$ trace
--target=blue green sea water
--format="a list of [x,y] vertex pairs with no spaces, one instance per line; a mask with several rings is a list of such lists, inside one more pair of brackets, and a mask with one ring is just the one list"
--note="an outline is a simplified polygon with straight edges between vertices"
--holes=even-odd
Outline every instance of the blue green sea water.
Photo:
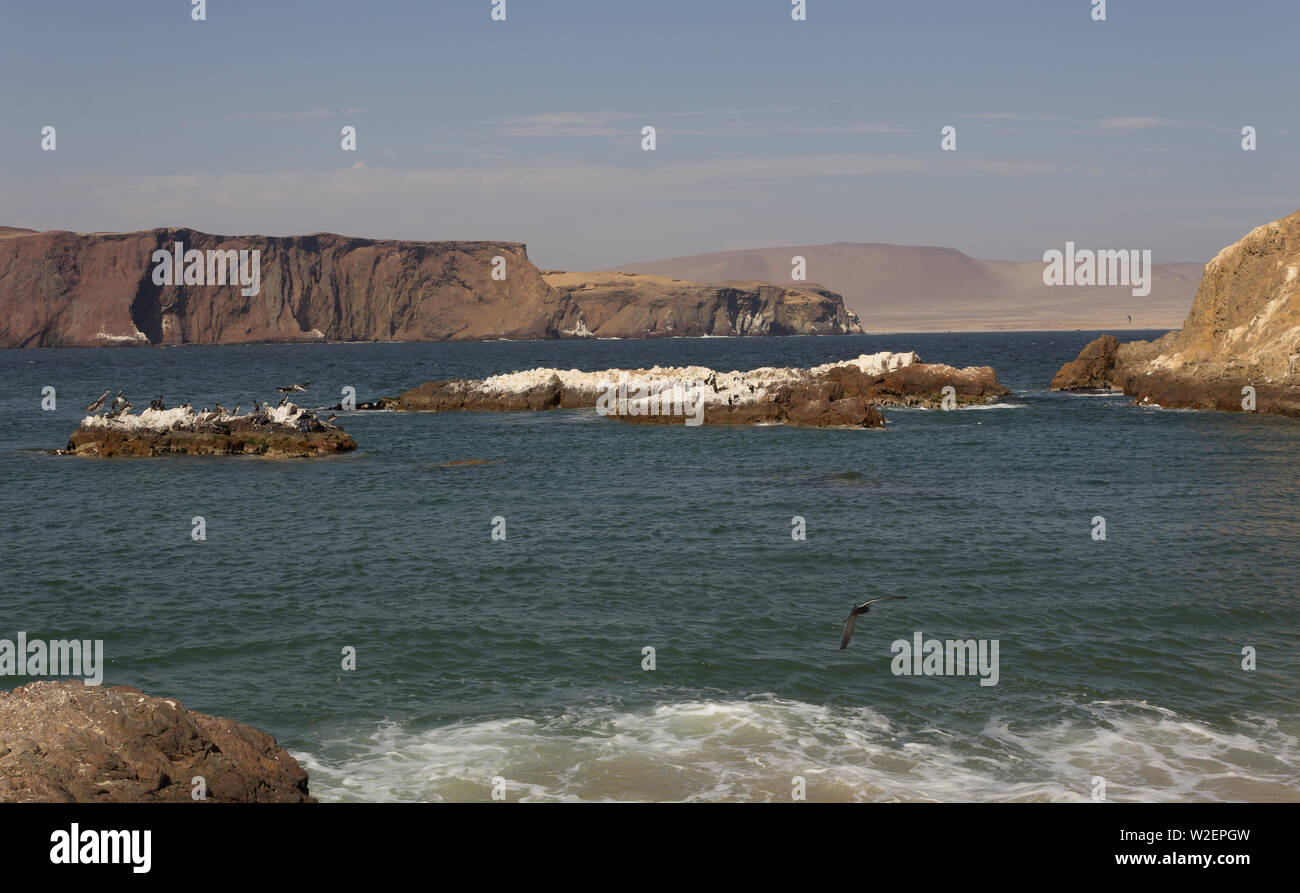
[[[0,351],[0,542],[5,545],[0,636],[104,639],[107,684],[126,684],[270,731],[307,767],[320,800],[487,800],[495,777],[506,778],[508,799],[787,800],[799,775],[811,800],[1088,800],[1099,775],[1111,800],[1300,800],[1300,425],[1286,418],[1131,407],[1123,396],[1050,393],[1050,375],[1097,332],[886,335],[817,338],[315,345]],[[362,398],[394,394],[427,379],[481,376],[541,366],[588,369],[693,363],[724,369],[816,364],[882,350],[916,350],[927,362],[992,365],[1013,392],[1002,406],[947,412],[888,408],[886,431],[626,426],[584,410],[526,414],[341,413],[360,450],[336,459],[271,461],[239,458],[92,459],[52,456],[102,390],[124,388],[138,408],[151,400],[249,406],[289,381],[312,381],[304,406],[333,405],[348,385]],[[999,684],[981,687],[976,676],[895,676],[891,642],[924,638],[999,640]],[[882,595],[906,595],[861,617],[851,646],[838,649],[849,604]],[[55,387],[57,410],[41,410],[42,387]],[[207,540],[191,539],[192,517],[204,516]],[[806,519],[806,541],[791,538],[793,516]],[[356,670],[341,668],[346,646],[356,648]],[[1092,538],[1096,515],[1106,518],[1106,540]],[[505,541],[490,536],[496,516],[505,518]],[[1242,669],[1243,648],[1255,649],[1256,669]]]

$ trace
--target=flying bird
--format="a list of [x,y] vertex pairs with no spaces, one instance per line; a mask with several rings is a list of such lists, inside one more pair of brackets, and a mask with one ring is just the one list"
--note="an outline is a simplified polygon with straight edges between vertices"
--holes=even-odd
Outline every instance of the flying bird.
[[1129,314],[1127,318],[1129,323],[1133,322],[1132,321],[1132,317]]
[[99,410],[103,405],[109,394],[109,390],[106,390],[101,397],[92,402],[87,408],[87,412],[93,413]]
[[287,394],[297,392],[306,392],[307,386],[312,382],[308,381],[309,382],[297,383],[287,386],[283,386],[276,388],[279,392]]
[[907,596],[887,596],[870,600],[860,605],[854,605],[845,621],[845,627],[840,649],[845,649],[849,643],[853,633],[857,616],[869,612],[869,606],[877,602],[889,600],[905,600]]

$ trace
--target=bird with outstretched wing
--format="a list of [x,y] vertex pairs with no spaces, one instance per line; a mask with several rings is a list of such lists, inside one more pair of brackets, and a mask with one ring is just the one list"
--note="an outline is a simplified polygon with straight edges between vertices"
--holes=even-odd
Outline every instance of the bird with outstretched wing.
[[869,606],[877,602],[892,600],[905,600],[907,596],[887,596],[869,600],[860,605],[852,605],[850,613],[845,621],[844,631],[840,647],[841,650],[845,649],[849,643],[853,633],[857,616],[869,612]]

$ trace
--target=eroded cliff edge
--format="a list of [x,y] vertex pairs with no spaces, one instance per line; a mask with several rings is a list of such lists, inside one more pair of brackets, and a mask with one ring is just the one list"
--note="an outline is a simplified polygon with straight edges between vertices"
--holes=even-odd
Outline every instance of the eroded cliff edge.
[[[795,289],[756,283],[699,284],[624,274],[554,274],[578,279],[554,285],[529,261],[524,244],[511,242],[370,240],[330,234],[285,237],[212,235],[185,228],[164,228],[132,233],[82,234],[64,231],[32,232],[9,228],[0,235],[0,347],[213,344],[320,341],[417,341],[716,335],[846,334],[861,331],[838,295],[815,287]],[[259,252],[256,288],[207,282],[203,274],[187,279],[189,261],[177,265],[174,284],[157,283],[155,251],[176,252],[180,252]],[[623,277],[615,285],[600,277]]]
[[1107,387],[1120,389],[1139,403],[1178,408],[1249,410],[1251,397],[1257,410],[1300,418],[1300,233],[1300,211],[1258,228],[1208,262],[1194,302],[1182,329],[1152,341],[1120,342],[1106,334],[1084,348],[1077,359],[1064,365],[1051,382],[1054,391]]

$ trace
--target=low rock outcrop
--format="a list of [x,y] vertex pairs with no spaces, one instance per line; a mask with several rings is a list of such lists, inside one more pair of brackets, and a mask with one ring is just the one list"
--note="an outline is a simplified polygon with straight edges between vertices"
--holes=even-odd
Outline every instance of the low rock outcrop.
[[268,734],[235,721],[188,710],[176,699],[151,697],[130,686],[86,686],[80,681],[34,682],[0,695],[0,802],[194,802],[195,778],[201,776],[207,802],[314,802],[308,791],[308,776],[293,757]]
[[247,455],[271,458],[293,458],[329,455],[355,450],[357,444],[341,427],[319,419],[308,410],[286,403],[238,416],[225,412],[197,412],[187,406],[159,410],[147,409],[137,414],[126,412],[87,415],[70,437],[65,454],[107,457],[124,456],[154,456],[170,454],[210,455]]
[[1134,398],[1135,402],[1169,407],[1232,410],[1254,410],[1300,418],[1300,252],[1300,212],[1258,228],[1237,243],[1224,249],[1206,266],[1197,295],[1182,329],[1151,342],[1138,341],[1121,344],[1109,334],[1087,345],[1076,360],[1064,365],[1053,379],[1052,389],[1115,388]]
[[427,382],[400,395],[392,406],[399,411],[438,412],[470,410],[493,411],[533,411],[592,407],[602,414],[633,423],[680,423],[689,417],[706,424],[782,423],[799,426],[881,427],[884,422],[877,405],[942,406],[945,387],[952,387],[956,405],[993,402],[1008,393],[990,367],[955,368],[951,366],[921,363],[916,353],[899,354],[886,352],[806,369],[766,367],[743,372],[722,372],[701,366],[640,369],[611,369],[593,372],[541,368],[482,379]]
[[1107,389],[1112,387],[1116,355],[1120,343],[1115,336],[1106,334],[1089,343],[1080,353],[1076,359],[1063,365],[1053,378],[1050,386],[1052,390],[1074,390]]

